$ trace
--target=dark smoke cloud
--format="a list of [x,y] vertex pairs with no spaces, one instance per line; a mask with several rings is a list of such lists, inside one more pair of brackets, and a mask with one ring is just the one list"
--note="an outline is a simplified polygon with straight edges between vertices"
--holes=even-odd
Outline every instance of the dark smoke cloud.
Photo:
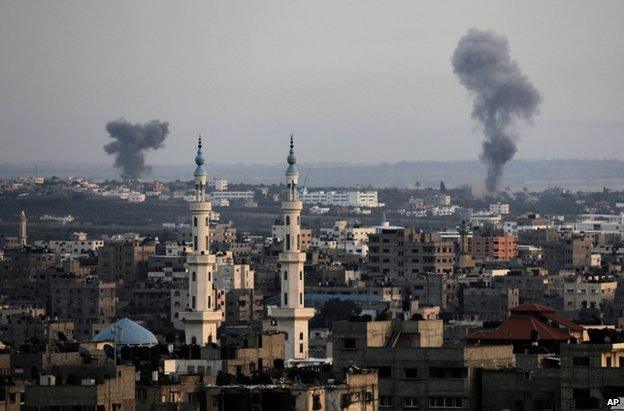
[[164,142],[169,132],[169,123],[157,120],[153,120],[144,124],[131,124],[123,118],[117,120],[111,121],[106,124],[106,129],[110,135],[115,141],[105,145],[104,150],[109,154],[116,154],[114,166],[122,169],[122,178],[127,179],[137,179],[146,173],[150,172],[151,168],[145,164],[145,150],[152,149],[158,149],[164,146]]
[[454,70],[460,82],[471,93],[473,100],[472,117],[483,125],[485,137],[480,158],[488,167],[486,182],[486,187],[489,192],[497,192],[505,164],[512,159],[517,150],[516,142],[519,136],[515,128],[515,119],[522,119],[531,123],[541,101],[541,95],[521,71],[516,61],[511,60],[507,39],[490,31],[482,31],[474,28],[461,38],[451,59]]

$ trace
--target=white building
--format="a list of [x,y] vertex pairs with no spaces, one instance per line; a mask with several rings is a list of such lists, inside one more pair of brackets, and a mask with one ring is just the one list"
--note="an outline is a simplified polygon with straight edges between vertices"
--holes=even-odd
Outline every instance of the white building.
[[320,228],[320,237],[312,239],[312,244],[319,248],[330,249],[339,249],[344,250],[348,253],[362,256],[366,256],[368,251],[368,246],[366,245],[368,241],[368,236],[375,233],[375,227],[359,227],[349,226],[348,221],[344,220],[335,221],[333,228]]
[[509,214],[510,210],[510,205],[506,203],[502,203],[498,202],[500,203],[490,204],[489,206],[489,210],[491,214],[496,214],[505,215]]
[[225,254],[216,256],[216,268],[214,284],[215,289],[225,290],[225,292],[235,289],[254,289],[254,272],[249,264],[235,264],[234,261],[232,252],[228,250]]
[[578,220],[575,224],[576,231],[580,231],[588,233],[621,234],[624,233],[624,213],[616,215],[586,214],[579,216]]
[[213,187],[217,191],[226,191],[228,188],[228,181],[224,179],[213,179],[209,181],[209,186]]
[[37,246],[45,246],[56,254],[63,255],[68,255],[73,258],[83,255],[87,255],[91,252],[95,252],[104,245],[104,241],[100,240],[91,240],[84,238],[83,239],[39,241],[35,242]]
[[128,194],[128,199],[127,197],[128,202],[135,203],[140,203],[145,201],[146,197],[146,195],[142,193],[133,191]]
[[254,191],[215,191],[209,194],[211,201],[219,201],[223,199],[226,199],[230,201],[253,201],[254,197]]
[[586,278],[582,279],[578,279],[577,282],[563,283],[564,291],[564,310],[578,310],[582,308],[595,308],[600,309],[603,302],[609,301],[613,301],[618,283],[614,280],[595,278]]
[[303,203],[312,204],[348,207],[365,207],[374,208],[383,206],[383,204],[378,202],[378,191],[354,191],[350,192],[322,191],[309,192],[303,189],[302,196]]

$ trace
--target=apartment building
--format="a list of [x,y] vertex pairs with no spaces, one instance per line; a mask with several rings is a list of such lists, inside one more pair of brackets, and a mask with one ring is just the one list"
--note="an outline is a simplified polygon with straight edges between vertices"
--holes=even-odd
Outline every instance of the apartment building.
[[492,236],[485,234],[487,235],[474,235],[468,238],[468,251],[472,256],[474,261],[480,262],[495,261],[508,261],[518,257],[518,245],[516,236],[496,235]]
[[462,289],[462,309],[464,316],[477,320],[488,321],[501,321],[507,318],[510,309],[519,305],[519,290],[514,288],[494,287],[472,287]]
[[130,283],[147,278],[148,266],[149,257],[156,254],[156,243],[151,239],[137,240],[120,241],[107,243],[99,249],[98,256],[98,274],[103,281],[112,282]]
[[480,369],[493,369],[515,363],[511,345],[498,346],[468,347],[459,345],[443,346],[443,325],[441,320],[421,321],[343,321],[335,322],[333,327],[334,339],[333,347],[334,371],[338,377],[343,376],[352,366],[369,368],[378,370],[379,386],[379,410],[392,410],[417,409],[421,410],[454,409],[472,410],[481,408],[479,377]]
[[436,232],[424,233],[412,228],[383,228],[377,233],[369,236],[369,271],[373,276],[382,275],[387,275],[400,278],[408,274],[433,273],[439,274],[452,272],[454,264],[454,243],[449,240],[445,240]]

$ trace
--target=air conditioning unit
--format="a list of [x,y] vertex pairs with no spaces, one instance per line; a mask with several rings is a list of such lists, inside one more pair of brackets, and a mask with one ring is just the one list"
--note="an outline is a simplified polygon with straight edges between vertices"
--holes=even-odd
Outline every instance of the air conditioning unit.
[[81,385],[84,386],[94,386],[95,384],[95,379],[82,379],[81,381]]

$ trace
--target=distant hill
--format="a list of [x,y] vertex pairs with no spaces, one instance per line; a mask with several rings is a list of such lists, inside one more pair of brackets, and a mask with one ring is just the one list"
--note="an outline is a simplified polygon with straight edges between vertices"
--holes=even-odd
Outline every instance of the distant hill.
[[[301,184],[307,178],[307,187],[349,187],[362,186],[385,187],[413,187],[417,181],[424,187],[438,187],[441,179],[449,187],[466,185],[482,187],[485,168],[479,161],[418,161],[414,162],[384,163],[369,165],[323,163],[303,163],[298,167],[302,175]],[[507,165],[502,185],[517,189],[528,188],[532,190],[540,190],[547,187],[557,186],[573,190],[598,191],[604,186],[620,190],[624,189],[624,161],[616,160],[555,159],[551,160],[514,160]],[[207,168],[211,176],[225,178],[234,183],[271,184],[282,182],[285,165],[224,164],[208,163]],[[38,174],[45,176],[66,176],[86,177],[98,181],[119,178],[118,170],[107,164],[61,163],[37,163]],[[192,165],[154,165],[152,173],[144,178],[147,182],[154,179],[169,180],[189,180],[193,170]],[[0,163],[0,179],[33,176],[35,172],[35,164]]]

